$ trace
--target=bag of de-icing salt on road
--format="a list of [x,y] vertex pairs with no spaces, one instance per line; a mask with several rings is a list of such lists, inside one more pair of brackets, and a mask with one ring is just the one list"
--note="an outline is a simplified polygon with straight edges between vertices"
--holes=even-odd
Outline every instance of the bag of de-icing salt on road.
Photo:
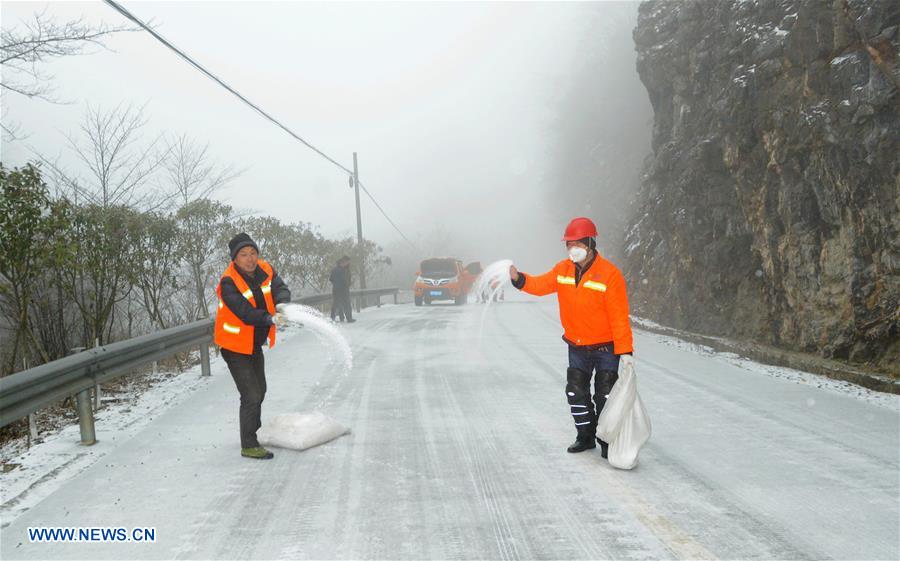
[[257,430],[257,437],[261,445],[300,450],[304,450],[329,441],[349,432],[348,428],[317,410],[311,413],[293,413],[277,415]]
[[636,379],[633,364],[624,367],[616,383],[611,390],[598,421],[597,433],[600,439],[609,443],[608,459],[611,466],[621,469],[633,469],[637,464],[638,453],[651,435],[651,423],[644,406],[637,392]]

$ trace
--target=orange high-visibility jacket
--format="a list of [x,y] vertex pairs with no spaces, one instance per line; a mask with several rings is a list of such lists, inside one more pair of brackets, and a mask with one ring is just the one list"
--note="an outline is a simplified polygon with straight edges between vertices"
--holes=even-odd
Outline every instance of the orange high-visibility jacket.
[[539,276],[525,275],[525,283],[522,290],[530,294],[541,296],[556,292],[558,297],[560,317],[564,330],[564,338],[571,344],[578,346],[614,342],[614,354],[633,353],[633,338],[630,324],[625,280],[619,268],[596,253],[593,263],[583,274],[578,285],[575,284],[576,272],[575,264],[567,259],[557,263],[551,271]]
[[[217,287],[218,303],[214,332],[214,340],[217,345],[231,351],[243,354],[253,354],[254,344],[254,326],[246,324],[223,302],[221,294],[221,280]],[[255,299],[249,285],[236,268],[232,261],[221,277],[231,277],[238,290],[249,302],[252,306],[256,306]],[[271,283],[273,279],[273,269],[265,260],[259,260],[258,265],[269,277],[260,285],[267,309],[270,315],[275,315],[275,306],[271,291]],[[276,330],[274,325],[269,328],[268,338],[269,348],[274,347]]]

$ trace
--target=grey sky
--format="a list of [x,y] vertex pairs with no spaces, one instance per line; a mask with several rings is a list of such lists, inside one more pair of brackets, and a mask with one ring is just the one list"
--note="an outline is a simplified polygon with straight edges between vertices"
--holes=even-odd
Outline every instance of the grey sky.
[[[541,180],[548,168],[547,143],[557,103],[571,68],[585,5],[556,3],[453,3],[123,2],[137,17],[153,20],[163,35],[292,129],[350,168],[354,149],[359,153],[361,178],[407,236],[419,239],[439,227],[458,240],[461,259],[488,261],[508,257],[538,268],[564,256],[557,244],[564,223],[547,211]],[[58,96],[73,103],[61,106],[4,93],[4,119],[19,123],[34,149],[75,166],[62,135],[76,130],[87,103],[108,108],[121,103],[147,103],[148,134],[186,134],[210,145],[218,161],[248,168],[245,174],[218,195],[221,200],[287,221],[313,222],[328,236],[355,234],[353,196],[344,174],[251,110],[144,33],[128,33],[108,40],[111,51],[64,59],[48,65]],[[45,7],[47,14],[66,21],[83,15],[89,21],[123,24],[124,19],[103,3],[32,3],[3,1],[2,17],[5,28]],[[393,248],[400,238],[367,200],[363,206],[365,236]],[[3,143],[4,164],[21,165],[29,155],[21,143]]]

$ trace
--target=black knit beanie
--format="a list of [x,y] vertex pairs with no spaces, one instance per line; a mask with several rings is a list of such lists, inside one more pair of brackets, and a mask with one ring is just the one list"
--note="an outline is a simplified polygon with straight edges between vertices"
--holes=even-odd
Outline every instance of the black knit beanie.
[[247,233],[242,232],[233,237],[228,243],[232,261],[236,258],[238,252],[244,247],[251,246],[259,253],[259,249],[257,245]]

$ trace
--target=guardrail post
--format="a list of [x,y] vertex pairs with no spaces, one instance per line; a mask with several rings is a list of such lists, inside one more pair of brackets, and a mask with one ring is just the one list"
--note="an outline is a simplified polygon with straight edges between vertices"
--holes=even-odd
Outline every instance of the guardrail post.
[[377,301],[376,307],[379,308],[380,308],[382,303],[381,300],[381,294],[376,295]]
[[31,443],[37,440],[37,423],[34,422],[34,415],[30,415],[27,417],[28,421],[28,438],[25,439],[25,445],[29,448],[31,448]]
[[96,443],[93,413],[91,406],[90,392],[89,388],[76,393],[76,404],[80,427],[81,441],[81,445],[92,445]]
[[203,342],[200,346],[201,372],[202,376],[210,376],[210,363],[209,348],[208,343]]
[[399,292],[395,291],[393,293],[393,300],[395,305],[399,304],[398,303],[398,293]]

